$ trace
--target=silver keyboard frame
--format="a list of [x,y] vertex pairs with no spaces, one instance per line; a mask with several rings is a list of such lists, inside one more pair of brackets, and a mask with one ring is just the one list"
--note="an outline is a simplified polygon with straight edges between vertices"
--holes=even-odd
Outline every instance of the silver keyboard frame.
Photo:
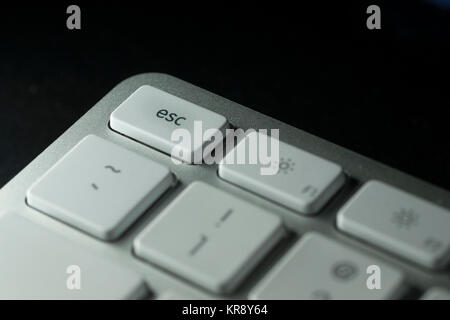
[[[344,244],[373,256],[398,268],[404,272],[408,285],[418,294],[429,287],[437,285],[450,287],[450,268],[440,272],[430,271],[337,230],[335,220],[337,211],[365,181],[372,179],[380,180],[450,209],[450,192],[346,149],[260,113],[169,75],[157,73],[146,73],[131,77],[120,83],[0,190],[0,208],[2,212],[13,211],[24,216],[38,224],[45,226],[49,231],[58,233],[101,255],[107,256],[117,262],[133,269],[145,278],[156,299],[172,293],[190,299],[245,299],[250,289],[254,286],[301,235],[313,229]],[[132,93],[144,83],[156,87],[225,116],[233,126],[242,128],[267,129],[276,128],[280,129],[280,140],[339,164],[343,167],[348,178],[345,185],[329,203],[315,216],[304,216],[229,183],[219,178],[217,174],[217,165],[174,165],[168,155],[113,131],[109,127],[109,117],[112,111]],[[196,180],[201,180],[228,192],[239,198],[249,201],[282,217],[288,230],[292,231],[292,236],[274,250],[243,284],[237,291],[227,296],[218,296],[158,267],[138,259],[132,252],[132,241],[189,183]],[[104,242],[26,206],[26,192],[30,185],[85,136],[89,134],[94,134],[169,167],[177,178],[177,183],[151,207],[125,233],[120,239],[114,242]]]

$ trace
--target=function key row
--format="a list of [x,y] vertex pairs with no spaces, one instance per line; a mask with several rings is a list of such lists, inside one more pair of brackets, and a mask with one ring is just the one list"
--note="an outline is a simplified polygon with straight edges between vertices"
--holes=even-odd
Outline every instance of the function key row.
[[[183,155],[179,158],[188,163],[193,163],[197,153],[201,155],[206,143],[218,132],[222,132],[228,125],[226,118],[218,114],[156,88],[145,85],[139,88],[116,109],[110,116],[110,125],[112,129],[172,156]],[[258,142],[262,138],[260,133],[253,132],[243,138],[239,143],[222,161],[219,167],[219,176],[226,180],[278,203],[302,214],[312,214],[317,213],[345,182],[345,176],[341,167],[336,164],[277,140],[279,144],[279,157],[270,164],[275,173],[270,175],[261,175],[260,171],[268,168],[261,164],[238,164],[234,161],[236,150],[244,150],[246,145],[256,138]],[[187,130],[193,138],[197,134],[195,127],[195,121],[201,121],[202,127],[201,138],[185,145],[179,153],[172,150],[182,145],[172,140],[173,131],[181,128]],[[210,132],[205,138],[202,133]],[[222,141],[213,141],[216,145]],[[245,154],[245,158],[249,159],[249,154]],[[270,137],[267,145],[271,145]],[[207,146],[212,150],[213,146]]]

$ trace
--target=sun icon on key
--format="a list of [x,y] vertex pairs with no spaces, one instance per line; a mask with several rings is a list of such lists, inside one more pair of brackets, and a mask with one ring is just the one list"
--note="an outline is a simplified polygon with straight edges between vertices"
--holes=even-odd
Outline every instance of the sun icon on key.
[[279,167],[279,172],[283,172],[284,174],[288,174],[288,173],[293,171],[295,166],[295,164],[290,158],[284,159],[285,158],[280,158]]
[[414,211],[410,209],[405,209],[403,208],[399,210],[394,212],[393,213],[391,222],[392,221],[398,228],[402,228],[409,229],[410,227],[418,225],[418,223],[419,215],[414,212]]

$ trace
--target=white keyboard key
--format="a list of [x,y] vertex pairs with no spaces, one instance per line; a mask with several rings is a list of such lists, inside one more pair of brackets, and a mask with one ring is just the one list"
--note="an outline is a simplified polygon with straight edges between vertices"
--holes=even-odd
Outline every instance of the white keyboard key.
[[[147,85],[144,85],[139,88],[118,107],[110,116],[110,124],[111,128],[125,135],[168,154],[172,154],[175,146],[181,146],[180,141],[174,141],[171,137],[174,130],[180,128],[188,130],[192,138],[188,143],[182,145],[181,150],[174,153],[173,155],[187,163],[194,163],[196,153],[200,161],[202,158],[202,150],[214,136],[213,132],[222,131],[227,127],[227,121],[225,117],[161,90]],[[201,121],[202,129],[198,131],[194,132],[194,121]],[[203,140],[202,135],[209,129],[212,129]],[[194,135],[200,134],[200,137],[194,139]],[[215,141],[216,144],[221,141]]]
[[[263,133],[254,132],[247,135],[222,161],[219,166],[219,176],[228,181],[258,194],[275,202],[279,203],[304,214],[313,214],[318,212],[324,205],[341,187],[345,181],[345,176],[341,167],[336,164],[280,141],[279,146],[279,162],[272,163],[278,173],[271,175],[261,175],[261,168],[267,167],[263,164],[250,164],[248,160],[246,164],[238,164],[236,154],[240,150],[248,150],[249,141],[259,139]],[[249,159],[248,153],[245,159]],[[270,141],[267,145],[271,145]]]
[[450,258],[450,211],[398,189],[378,181],[369,181],[357,193],[338,213],[337,224],[340,229],[374,244],[405,258],[429,268],[441,268],[446,266]]
[[[404,288],[401,273],[387,265],[316,233],[307,233],[300,240],[268,275],[250,294],[251,299],[276,299],[301,300],[318,299],[322,300],[335,299],[339,300],[368,299],[396,299],[404,292]],[[367,273],[369,267],[374,265],[379,267],[380,281],[380,289],[374,288],[377,283],[370,276],[376,273],[369,268],[370,273]]]
[[450,300],[450,290],[445,288],[439,287],[433,287],[425,292],[425,294],[420,298],[423,300]]
[[6,213],[0,219],[0,299],[130,299],[143,298],[148,295],[147,287],[140,277],[129,270],[112,262],[108,259],[100,257],[91,253],[87,250],[44,228],[31,222],[15,213]]
[[30,206],[53,217],[69,224],[101,239],[110,240],[117,238],[157,199],[170,187],[173,181],[173,177],[168,169],[161,165],[96,136],[90,135],[85,138],[41,177],[27,192],[27,201]]
[[231,292],[274,246],[285,233],[280,218],[262,209],[208,185],[201,182],[194,182],[174,201],[135,239],[134,250],[139,257],[166,269],[214,292],[222,293]]

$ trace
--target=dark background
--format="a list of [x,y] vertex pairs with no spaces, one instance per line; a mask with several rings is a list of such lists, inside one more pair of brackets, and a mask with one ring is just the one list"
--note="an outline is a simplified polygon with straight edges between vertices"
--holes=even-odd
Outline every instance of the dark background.
[[[0,22],[0,186],[9,180],[120,81],[135,74],[145,72],[161,72],[168,73],[230,99],[279,119],[314,134],[450,190],[450,153],[448,113],[450,106],[449,74],[450,68],[450,11],[424,1],[358,1],[315,2],[314,6],[300,1],[298,6],[280,2],[270,4],[205,2],[186,5],[174,2],[137,2],[92,4],[80,0],[51,7],[43,3],[1,8]],[[70,32],[66,27],[66,7],[71,4],[81,5],[82,30]],[[366,9],[370,3],[381,6],[382,30],[366,29]]]

